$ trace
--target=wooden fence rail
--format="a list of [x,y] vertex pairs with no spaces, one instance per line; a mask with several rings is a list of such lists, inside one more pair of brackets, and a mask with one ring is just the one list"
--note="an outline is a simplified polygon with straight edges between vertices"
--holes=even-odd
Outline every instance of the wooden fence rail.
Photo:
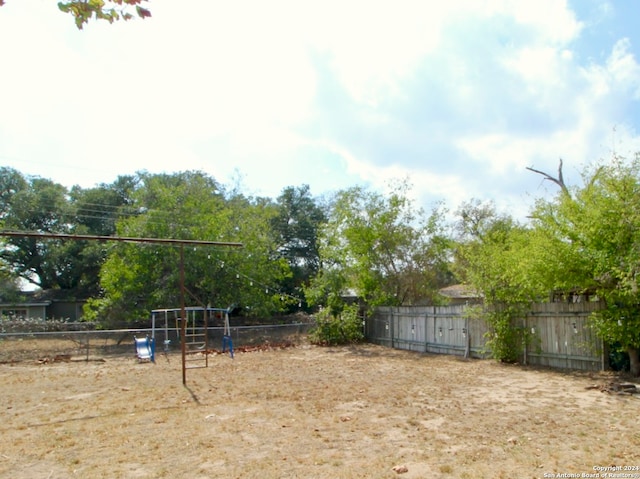
[[[380,307],[366,320],[365,327],[366,337],[370,342],[398,349],[481,358],[490,357],[491,353],[486,348],[486,335],[491,331],[484,320],[465,313],[467,306],[463,305],[443,306],[395,307]],[[597,302],[575,303],[535,303],[525,317],[518,320],[514,326],[524,328],[528,340],[523,348],[521,363],[561,368],[598,371],[608,367],[606,352],[602,342],[589,325],[588,319],[592,312],[602,308],[602,304]]]

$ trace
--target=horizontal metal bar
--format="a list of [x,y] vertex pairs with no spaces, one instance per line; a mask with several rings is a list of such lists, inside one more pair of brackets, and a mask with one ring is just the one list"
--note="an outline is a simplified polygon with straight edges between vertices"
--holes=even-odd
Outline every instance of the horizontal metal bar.
[[184,245],[206,245],[236,247],[242,247],[244,244],[237,242],[227,242],[200,240],[177,239],[169,238],[152,238],[130,237],[107,236],[53,233],[28,232],[24,231],[0,231],[0,236],[17,237],[23,237],[53,239],[88,240],[141,243],[175,244]]
[[[92,330],[68,331],[50,331],[20,332],[0,333],[0,338],[6,337],[43,336],[49,335],[53,336],[76,335],[88,334],[101,335],[124,333],[151,333],[155,330],[152,328],[138,328],[138,329]],[[233,326],[230,330],[268,329],[289,327],[312,326],[316,324],[312,322],[306,323],[295,323],[289,324],[267,325],[239,326]],[[156,326],[155,331],[181,332],[181,328],[168,328]],[[221,326],[211,327],[205,329],[212,331],[223,331],[225,327]],[[204,330],[204,327],[197,327],[196,330]]]
[[76,335],[89,334],[100,335],[104,335],[108,333],[151,333],[152,329],[141,328],[139,329],[127,329],[105,330],[91,330],[69,331],[62,331],[24,332],[0,333],[0,338],[6,337],[23,336],[44,336],[49,335],[53,336]]

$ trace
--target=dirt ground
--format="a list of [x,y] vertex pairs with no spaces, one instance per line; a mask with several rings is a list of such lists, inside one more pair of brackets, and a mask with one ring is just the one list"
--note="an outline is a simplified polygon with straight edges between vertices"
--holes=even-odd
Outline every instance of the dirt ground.
[[[572,373],[499,364],[490,360],[465,360],[448,356],[426,355],[369,345],[329,348],[301,345],[289,348],[209,357],[209,368],[187,370],[187,387],[183,385],[180,355],[158,356],[155,363],[140,363],[133,357],[85,358],[81,356],[51,362],[23,361],[0,365],[0,406],[3,412],[0,427],[0,477],[16,479],[111,478],[517,478],[560,477],[596,477],[597,467],[621,466],[631,469],[640,465],[640,402],[637,396],[604,391],[608,384],[622,381],[610,373]],[[640,470],[621,471],[627,473],[640,475]]]

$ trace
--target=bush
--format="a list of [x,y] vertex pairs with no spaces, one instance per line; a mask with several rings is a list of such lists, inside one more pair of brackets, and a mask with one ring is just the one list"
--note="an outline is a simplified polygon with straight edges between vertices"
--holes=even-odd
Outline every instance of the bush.
[[87,330],[95,329],[95,325],[88,323],[71,322],[69,319],[55,319],[33,318],[11,318],[3,316],[0,319],[0,333],[24,333],[49,332]]
[[630,360],[628,352],[622,349],[620,343],[615,343],[609,346],[609,366],[613,371],[617,371],[626,372],[630,371]]
[[316,327],[311,330],[309,336],[311,342],[315,344],[326,345],[330,345],[349,344],[359,342],[364,340],[362,321],[358,315],[358,308],[356,304],[350,306],[346,306],[340,314],[334,315],[327,309],[320,312],[316,318]]
[[524,328],[516,327],[514,323],[517,318],[523,315],[521,308],[511,305],[496,310],[488,311],[485,316],[486,321],[490,327],[490,331],[485,334],[486,341],[485,345],[491,352],[493,358],[501,362],[510,363],[517,363],[523,353],[524,345],[529,339]]

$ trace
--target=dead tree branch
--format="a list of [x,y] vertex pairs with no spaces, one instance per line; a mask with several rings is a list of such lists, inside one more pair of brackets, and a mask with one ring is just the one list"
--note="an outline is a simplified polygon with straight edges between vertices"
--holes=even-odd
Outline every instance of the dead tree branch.
[[535,169],[531,167],[526,167],[526,169],[535,173],[542,175],[544,179],[552,182],[558,185],[565,194],[569,195],[569,191],[564,181],[562,169],[563,165],[563,161],[560,157],[559,162],[558,173],[558,177],[556,178],[552,176],[545,172]]

